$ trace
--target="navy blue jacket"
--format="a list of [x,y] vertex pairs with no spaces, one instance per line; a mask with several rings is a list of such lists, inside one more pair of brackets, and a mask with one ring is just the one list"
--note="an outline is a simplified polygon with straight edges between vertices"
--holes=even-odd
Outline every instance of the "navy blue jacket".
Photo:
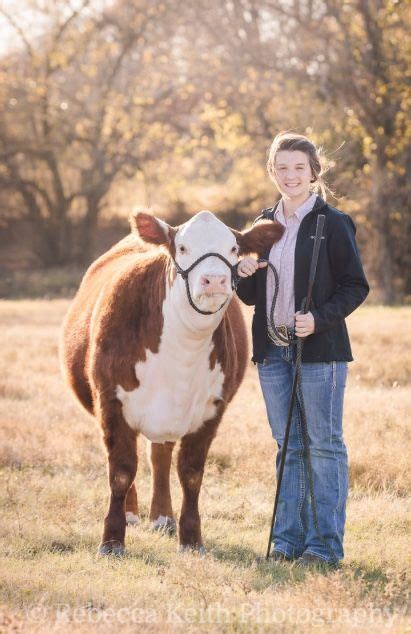
[[[296,240],[294,281],[295,311],[299,311],[307,292],[310,266],[318,213],[325,214],[324,238],[321,243],[315,282],[313,288],[311,309],[315,322],[315,330],[313,334],[305,338],[302,360],[306,362],[353,361],[345,318],[364,301],[368,294],[369,288],[363,269],[355,238],[356,229],[353,221],[349,216],[325,203],[322,198],[318,197],[313,208],[301,221]],[[246,278],[240,278],[237,290],[238,297],[248,305],[255,305],[252,327],[253,349],[252,361],[262,363],[265,358],[268,344],[267,331],[266,296],[266,280],[268,267],[257,270],[255,274]],[[268,260],[269,251],[262,256]]]

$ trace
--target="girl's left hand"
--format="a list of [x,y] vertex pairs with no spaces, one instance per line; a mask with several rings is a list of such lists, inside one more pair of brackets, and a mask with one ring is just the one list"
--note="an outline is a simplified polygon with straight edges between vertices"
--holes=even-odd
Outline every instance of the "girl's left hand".
[[303,314],[299,311],[295,313],[295,333],[297,337],[306,337],[314,333],[315,329],[315,323],[314,318],[311,312],[305,313],[307,314]]

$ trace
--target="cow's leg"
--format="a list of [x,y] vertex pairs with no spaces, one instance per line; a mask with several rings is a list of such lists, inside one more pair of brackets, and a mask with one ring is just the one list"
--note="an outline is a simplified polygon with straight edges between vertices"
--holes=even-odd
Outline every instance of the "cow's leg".
[[102,540],[98,553],[102,555],[111,554],[122,554],[124,550],[124,542],[126,525],[125,502],[127,494],[135,478],[137,466],[136,432],[131,429],[125,421],[122,415],[120,403],[111,403],[108,412],[103,410],[101,416],[105,443],[108,451],[109,481],[111,492],[108,512],[104,521],[104,528]]
[[169,533],[174,533],[176,529],[176,523],[173,515],[170,488],[170,469],[173,450],[175,443],[171,442],[167,442],[163,444],[151,443],[150,453],[152,477],[152,493],[150,513],[150,519],[154,529]]
[[180,551],[189,548],[204,551],[201,534],[201,526],[198,508],[198,501],[203,475],[205,462],[210,445],[215,435],[221,415],[216,419],[206,422],[197,432],[189,434],[182,438],[178,459],[178,473],[183,491],[183,497],[182,508],[179,523],[179,537]]
[[127,493],[125,504],[126,518],[126,524],[132,526],[136,526],[140,523],[138,503],[137,494],[135,483],[133,483],[130,487]]

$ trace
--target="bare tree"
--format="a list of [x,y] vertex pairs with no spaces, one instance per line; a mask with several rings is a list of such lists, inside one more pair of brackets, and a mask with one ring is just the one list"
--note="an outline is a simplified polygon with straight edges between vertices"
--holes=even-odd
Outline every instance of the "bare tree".
[[7,16],[22,41],[21,49],[0,60],[0,185],[14,216],[18,202],[42,241],[43,262],[64,262],[72,258],[88,259],[97,221],[103,208],[122,181],[144,176],[147,188],[182,211],[212,188],[217,189],[221,211],[251,215],[274,196],[264,172],[265,153],[273,135],[281,129],[296,129],[333,148],[347,142],[332,178],[336,191],[346,195],[360,227],[368,268],[381,291],[380,299],[390,302],[411,293],[409,249],[410,217],[406,201],[410,190],[406,170],[410,149],[406,112],[409,102],[409,48],[403,45],[411,11],[406,3],[383,0],[354,0],[342,3],[333,0],[188,0],[184,3],[144,0],[134,3],[120,0],[102,11],[101,2],[86,0],[75,8],[45,1],[47,26],[42,34],[30,37],[18,18]]
[[[154,122],[167,124],[167,116],[162,105],[167,97],[179,99],[173,80],[163,82],[160,65],[155,57],[160,36],[165,41],[170,32],[164,5],[156,0],[147,0],[136,8],[126,6],[92,15],[87,11],[89,3],[85,0],[79,8],[61,13],[47,12],[50,24],[40,43],[30,43],[23,30],[6,14],[24,42],[24,48],[3,60],[3,73],[15,69],[12,82],[9,75],[2,85],[0,140],[0,179],[3,189],[19,195],[26,216],[41,239],[41,255],[44,263],[64,264],[74,257],[89,258],[94,230],[106,196],[116,179],[134,177],[143,162],[159,150],[159,143],[147,143],[148,130]],[[79,228],[74,244],[73,227]]]

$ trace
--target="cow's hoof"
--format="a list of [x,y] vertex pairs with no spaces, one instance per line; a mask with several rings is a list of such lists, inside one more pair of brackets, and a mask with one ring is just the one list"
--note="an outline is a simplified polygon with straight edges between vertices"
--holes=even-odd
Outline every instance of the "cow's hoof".
[[151,529],[166,534],[171,535],[175,534],[176,530],[176,523],[175,519],[165,516],[160,515],[158,518],[151,523]]
[[111,555],[120,557],[125,554],[125,549],[124,545],[120,542],[116,540],[111,540],[104,542],[99,546],[98,551],[98,556],[106,556]]
[[177,551],[179,554],[192,553],[196,553],[199,555],[203,556],[207,554],[207,552],[206,548],[202,545],[182,545],[180,544]]
[[128,526],[138,526],[140,523],[140,517],[132,512],[128,511],[126,513],[126,522]]

